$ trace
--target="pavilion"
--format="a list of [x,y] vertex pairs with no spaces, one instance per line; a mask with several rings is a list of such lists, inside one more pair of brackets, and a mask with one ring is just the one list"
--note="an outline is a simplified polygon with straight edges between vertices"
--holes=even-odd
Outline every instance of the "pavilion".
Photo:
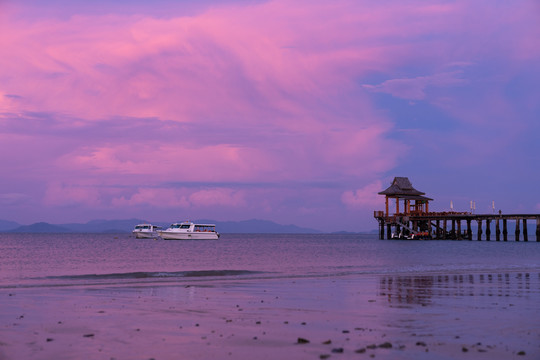
[[[406,216],[415,215],[421,215],[429,213],[429,201],[434,200],[424,196],[425,193],[415,189],[407,177],[395,177],[390,187],[385,190],[377,193],[381,195],[385,195],[385,199],[386,209],[385,216],[389,217],[389,199],[395,199],[396,203],[396,215],[402,215]],[[400,214],[400,200],[403,200],[403,212]]]

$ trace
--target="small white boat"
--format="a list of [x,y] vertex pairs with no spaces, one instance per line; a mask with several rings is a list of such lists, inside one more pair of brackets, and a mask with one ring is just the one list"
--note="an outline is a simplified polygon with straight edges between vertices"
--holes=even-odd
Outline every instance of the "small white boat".
[[183,222],[181,223],[174,223],[167,229],[158,231],[159,236],[165,240],[217,240],[220,236],[218,232],[217,233],[214,224],[197,224],[190,222]]
[[135,236],[137,238],[154,238],[158,237],[158,230],[162,228],[161,227],[150,224],[138,224],[132,232]]

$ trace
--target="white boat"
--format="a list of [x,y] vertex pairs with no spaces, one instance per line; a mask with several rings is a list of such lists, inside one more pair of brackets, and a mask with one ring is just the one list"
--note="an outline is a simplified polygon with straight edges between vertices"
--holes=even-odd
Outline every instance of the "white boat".
[[167,229],[158,231],[159,236],[165,240],[217,240],[220,235],[216,231],[214,224],[197,224],[190,222],[184,222],[180,223],[174,223]]
[[161,227],[150,224],[138,224],[132,232],[135,236],[137,238],[154,238],[158,237],[158,233],[157,231],[162,228]]

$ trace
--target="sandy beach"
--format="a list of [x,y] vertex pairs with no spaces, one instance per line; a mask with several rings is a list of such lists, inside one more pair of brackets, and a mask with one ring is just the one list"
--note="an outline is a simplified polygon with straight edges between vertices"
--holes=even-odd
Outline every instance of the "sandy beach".
[[202,281],[158,284],[86,285],[62,287],[0,289],[0,359],[317,359],[335,358],[430,359],[540,359],[539,307],[532,299],[539,298],[539,273],[518,273],[492,274],[453,274],[374,275],[312,278],[308,277],[291,278],[209,279]]

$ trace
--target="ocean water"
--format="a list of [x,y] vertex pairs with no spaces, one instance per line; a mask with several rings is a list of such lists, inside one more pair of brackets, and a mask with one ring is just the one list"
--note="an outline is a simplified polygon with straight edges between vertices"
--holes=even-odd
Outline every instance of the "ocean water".
[[296,234],[223,234],[218,241],[171,241],[147,239],[136,239],[129,234],[14,234],[2,233],[0,237],[0,289],[15,288],[106,285],[198,282],[234,279],[324,278],[342,276],[380,275],[382,279],[396,275],[453,275],[523,273],[540,273],[540,242],[433,241],[378,240],[376,235]]
[[[388,360],[473,359],[499,360],[540,358],[539,304],[540,298],[540,242],[378,240],[376,235],[296,234],[223,234],[218,241],[171,241],[133,238],[128,234],[15,234],[1,233],[0,241],[0,359],[82,359],[322,359],[329,355],[345,359],[372,356]],[[298,345],[298,338],[309,339],[309,344]],[[390,341],[391,348],[372,347]]]

